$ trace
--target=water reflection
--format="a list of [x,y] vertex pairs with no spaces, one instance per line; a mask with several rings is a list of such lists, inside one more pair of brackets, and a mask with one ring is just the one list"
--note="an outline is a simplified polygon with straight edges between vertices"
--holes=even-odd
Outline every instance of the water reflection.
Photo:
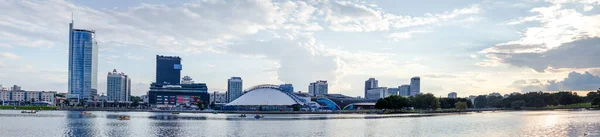
[[131,117],[128,115],[118,115],[108,114],[110,115],[106,115],[106,120],[109,121],[105,124],[104,124],[107,130],[105,130],[105,135],[113,137],[121,137],[132,136],[132,131],[130,125],[130,121],[126,120],[118,120],[119,117]]
[[161,120],[159,121],[150,122],[149,127],[153,133],[154,136],[162,137],[165,136],[186,136],[184,135],[179,135],[183,132],[182,130],[186,127],[182,127],[182,123],[178,120],[180,118],[179,117],[172,115],[158,115],[154,116],[151,116],[150,119]]
[[92,116],[84,115],[80,114],[80,112],[74,111],[69,111],[68,113],[67,111],[66,121],[66,125],[63,133],[65,137],[66,136],[99,136],[99,132],[96,127],[97,127],[95,121],[93,121],[95,120],[88,118]]

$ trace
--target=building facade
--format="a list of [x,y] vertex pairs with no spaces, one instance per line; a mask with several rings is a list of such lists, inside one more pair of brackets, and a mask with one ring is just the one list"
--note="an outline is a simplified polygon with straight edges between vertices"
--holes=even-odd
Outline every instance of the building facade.
[[232,77],[229,79],[228,80],[227,102],[231,102],[236,99],[242,96],[243,86],[243,80],[240,78],[242,77]]
[[320,81],[313,82],[309,84],[309,94],[312,96],[322,96],[326,94],[328,94],[328,85],[327,81],[323,80],[318,80]]
[[411,77],[410,88],[410,95],[413,96],[414,96],[421,93],[420,88],[420,77],[413,77],[412,79]]
[[95,96],[97,96],[97,77],[98,57],[98,48],[95,36],[95,31],[91,30],[78,29],[74,29],[74,22],[72,21],[69,25],[69,39],[68,82],[68,90],[72,97],[76,97],[80,99],[84,99],[91,100]]
[[410,85],[403,85],[399,86],[399,95],[404,97],[408,97],[411,96],[410,91]]
[[166,85],[176,85],[181,83],[179,81],[181,77],[182,64],[181,66],[181,58],[176,56],[165,56],[157,55],[156,58],[156,83]]
[[457,93],[455,92],[451,92],[448,94],[448,98],[457,98]]
[[40,102],[46,102],[50,105],[55,105],[55,97],[56,91],[31,91],[17,90],[13,91],[3,90],[4,91],[0,91],[0,104],[10,105],[14,105],[25,102],[31,102],[29,103]]
[[388,96],[393,95],[399,95],[399,88],[388,88],[387,90],[387,94]]
[[218,103],[227,103],[227,94],[225,93],[219,93],[218,91],[214,91],[214,92],[210,94],[210,102],[213,103],[217,104]]
[[150,90],[148,93],[148,103],[153,107],[157,107],[161,108],[166,107],[175,107],[190,106],[194,106],[199,103],[203,104],[205,107],[209,105],[210,98],[208,93],[206,84],[202,83],[187,84],[173,85],[165,85],[153,83],[150,88]]
[[294,92],[294,89],[292,84],[281,84],[279,87],[283,90],[281,91],[290,92]]
[[120,102],[126,101],[130,101],[131,91],[131,81],[129,77],[123,73],[118,73],[115,68],[112,73],[110,72],[108,73],[107,78],[107,101],[122,101]]
[[367,90],[367,95],[366,93],[365,99],[377,99],[384,98],[388,96],[391,96],[389,95],[387,90],[389,90],[385,87],[377,87],[379,88],[375,88]]
[[365,94],[365,99],[367,95],[367,91],[371,89],[377,88],[378,86],[378,80],[377,80],[374,78],[369,78],[369,79],[365,81],[365,86],[364,90]]

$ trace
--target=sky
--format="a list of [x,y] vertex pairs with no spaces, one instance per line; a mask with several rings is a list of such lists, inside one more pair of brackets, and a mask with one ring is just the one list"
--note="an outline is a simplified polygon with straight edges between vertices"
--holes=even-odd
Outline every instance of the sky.
[[20,85],[25,90],[38,90],[67,92],[68,64],[68,28],[73,13],[75,28],[95,30],[99,47],[98,88],[99,93],[106,93],[106,74],[114,69],[132,77],[132,95],[144,95],[149,89],[149,84],[155,80],[155,55],[178,56],[182,57],[182,76],[190,76],[197,82],[206,83],[210,91],[226,91],[227,79],[233,76],[240,76],[244,80],[243,87],[248,89],[254,85],[292,83],[296,90],[306,92],[309,83],[319,80],[328,80],[330,93],[339,93],[351,96],[360,96],[364,94],[364,81],[371,77],[378,79],[380,87],[395,87],[410,83],[410,77],[421,76],[421,92],[444,96],[451,92],[457,92],[459,97],[497,92],[501,93],[568,90],[577,91],[588,91],[600,88],[600,24],[600,0],[508,0],[504,1],[488,0],[419,0],[341,1],[319,0],[293,1],[281,0],[271,1],[217,0],[148,1],[94,0],[46,1],[0,1],[0,82],[5,87]]

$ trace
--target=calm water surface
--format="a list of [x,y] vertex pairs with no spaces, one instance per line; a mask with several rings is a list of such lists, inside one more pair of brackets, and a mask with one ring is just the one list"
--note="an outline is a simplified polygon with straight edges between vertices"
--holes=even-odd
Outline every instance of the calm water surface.
[[[167,113],[133,112],[94,112],[90,115],[82,115],[76,111],[45,111],[34,114],[22,114],[18,111],[10,110],[0,110],[0,137],[30,137],[71,136],[115,136],[120,137],[135,136],[139,137],[168,136],[208,136],[212,137],[231,136],[260,136],[271,137],[296,136],[361,137],[410,136],[455,136],[459,137],[470,136],[500,137],[515,136],[600,136],[600,111],[538,111],[516,112],[498,112],[478,113],[429,117],[416,117],[364,119],[375,115],[316,115],[265,115],[264,119],[254,119],[250,113],[247,118],[240,118],[235,114],[181,114],[175,115]],[[116,118],[122,115],[130,116],[132,120],[120,121]]]

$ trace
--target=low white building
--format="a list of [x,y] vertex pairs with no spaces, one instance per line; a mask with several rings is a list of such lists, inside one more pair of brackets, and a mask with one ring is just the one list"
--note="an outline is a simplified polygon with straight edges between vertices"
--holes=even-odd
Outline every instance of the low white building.
[[28,101],[31,102],[35,102],[42,101],[47,102],[51,105],[55,105],[55,97],[56,91],[26,91],[20,90],[18,91],[0,91],[0,101],[7,102],[24,102]]

